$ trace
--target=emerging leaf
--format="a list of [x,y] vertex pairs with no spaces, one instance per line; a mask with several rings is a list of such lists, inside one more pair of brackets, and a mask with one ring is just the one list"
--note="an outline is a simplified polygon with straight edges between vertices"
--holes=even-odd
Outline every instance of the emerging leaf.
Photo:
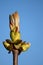
[[30,43],[25,43],[21,46],[23,51],[23,52],[29,49],[27,48],[30,48]]

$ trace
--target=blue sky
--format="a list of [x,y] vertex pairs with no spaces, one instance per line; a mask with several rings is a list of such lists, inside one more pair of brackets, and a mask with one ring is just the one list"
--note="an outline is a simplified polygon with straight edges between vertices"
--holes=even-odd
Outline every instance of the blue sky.
[[13,53],[9,54],[8,53],[8,52],[4,47],[2,43],[5,39],[10,39],[9,33],[10,35],[9,22],[9,14],[11,14],[15,12],[16,11],[18,11],[20,18],[20,25],[21,39],[24,41],[30,42],[31,44],[30,50],[29,48],[28,51],[27,51],[23,53],[22,52],[18,59],[18,65],[43,65],[43,0],[0,0],[0,65],[12,65],[13,63],[12,57],[13,59],[12,54]]

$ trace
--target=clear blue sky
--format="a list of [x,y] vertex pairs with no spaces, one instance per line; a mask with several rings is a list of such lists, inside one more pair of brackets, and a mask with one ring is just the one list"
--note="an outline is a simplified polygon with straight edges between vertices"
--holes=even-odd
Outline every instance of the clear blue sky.
[[31,44],[30,50],[29,48],[28,51],[25,52],[20,55],[18,61],[18,65],[43,65],[43,0],[0,0],[0,65],[12,65],[13,63],[12,58],[12,54],[8,54],[8,52],[4,47],[2,43],[4,40],[10,38],[9,33],[10,32],[9,27],[9,14],[11,14],[15,12],[16,11],[18,11],[20,18],[20,24],[21,38],[23,41],[27,41],[28,43],[28,40]]

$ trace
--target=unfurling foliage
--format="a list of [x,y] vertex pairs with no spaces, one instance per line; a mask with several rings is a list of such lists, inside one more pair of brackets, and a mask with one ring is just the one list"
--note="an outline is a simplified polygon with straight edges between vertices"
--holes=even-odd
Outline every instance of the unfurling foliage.
[[26,42],[21,40],[20,31],[20,25],[19,20],[19,16],[17,12],[13,13],[15,14],[9,15],[9,22],[10,32],[10,36],[11,40],[7,39],[3,42],[4,47],[10,52],[13,50],[11,49],[16,49],[20,51],[20,53],[26,51],[29,47],[30,49],[30,43],[26,43]]

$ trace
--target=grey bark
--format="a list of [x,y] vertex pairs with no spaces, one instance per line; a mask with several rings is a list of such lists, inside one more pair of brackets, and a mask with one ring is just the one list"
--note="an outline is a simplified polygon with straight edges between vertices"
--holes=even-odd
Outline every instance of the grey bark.
[[18,53],[19,51],[14,49],[13,52],[13,65],[18,65]]

